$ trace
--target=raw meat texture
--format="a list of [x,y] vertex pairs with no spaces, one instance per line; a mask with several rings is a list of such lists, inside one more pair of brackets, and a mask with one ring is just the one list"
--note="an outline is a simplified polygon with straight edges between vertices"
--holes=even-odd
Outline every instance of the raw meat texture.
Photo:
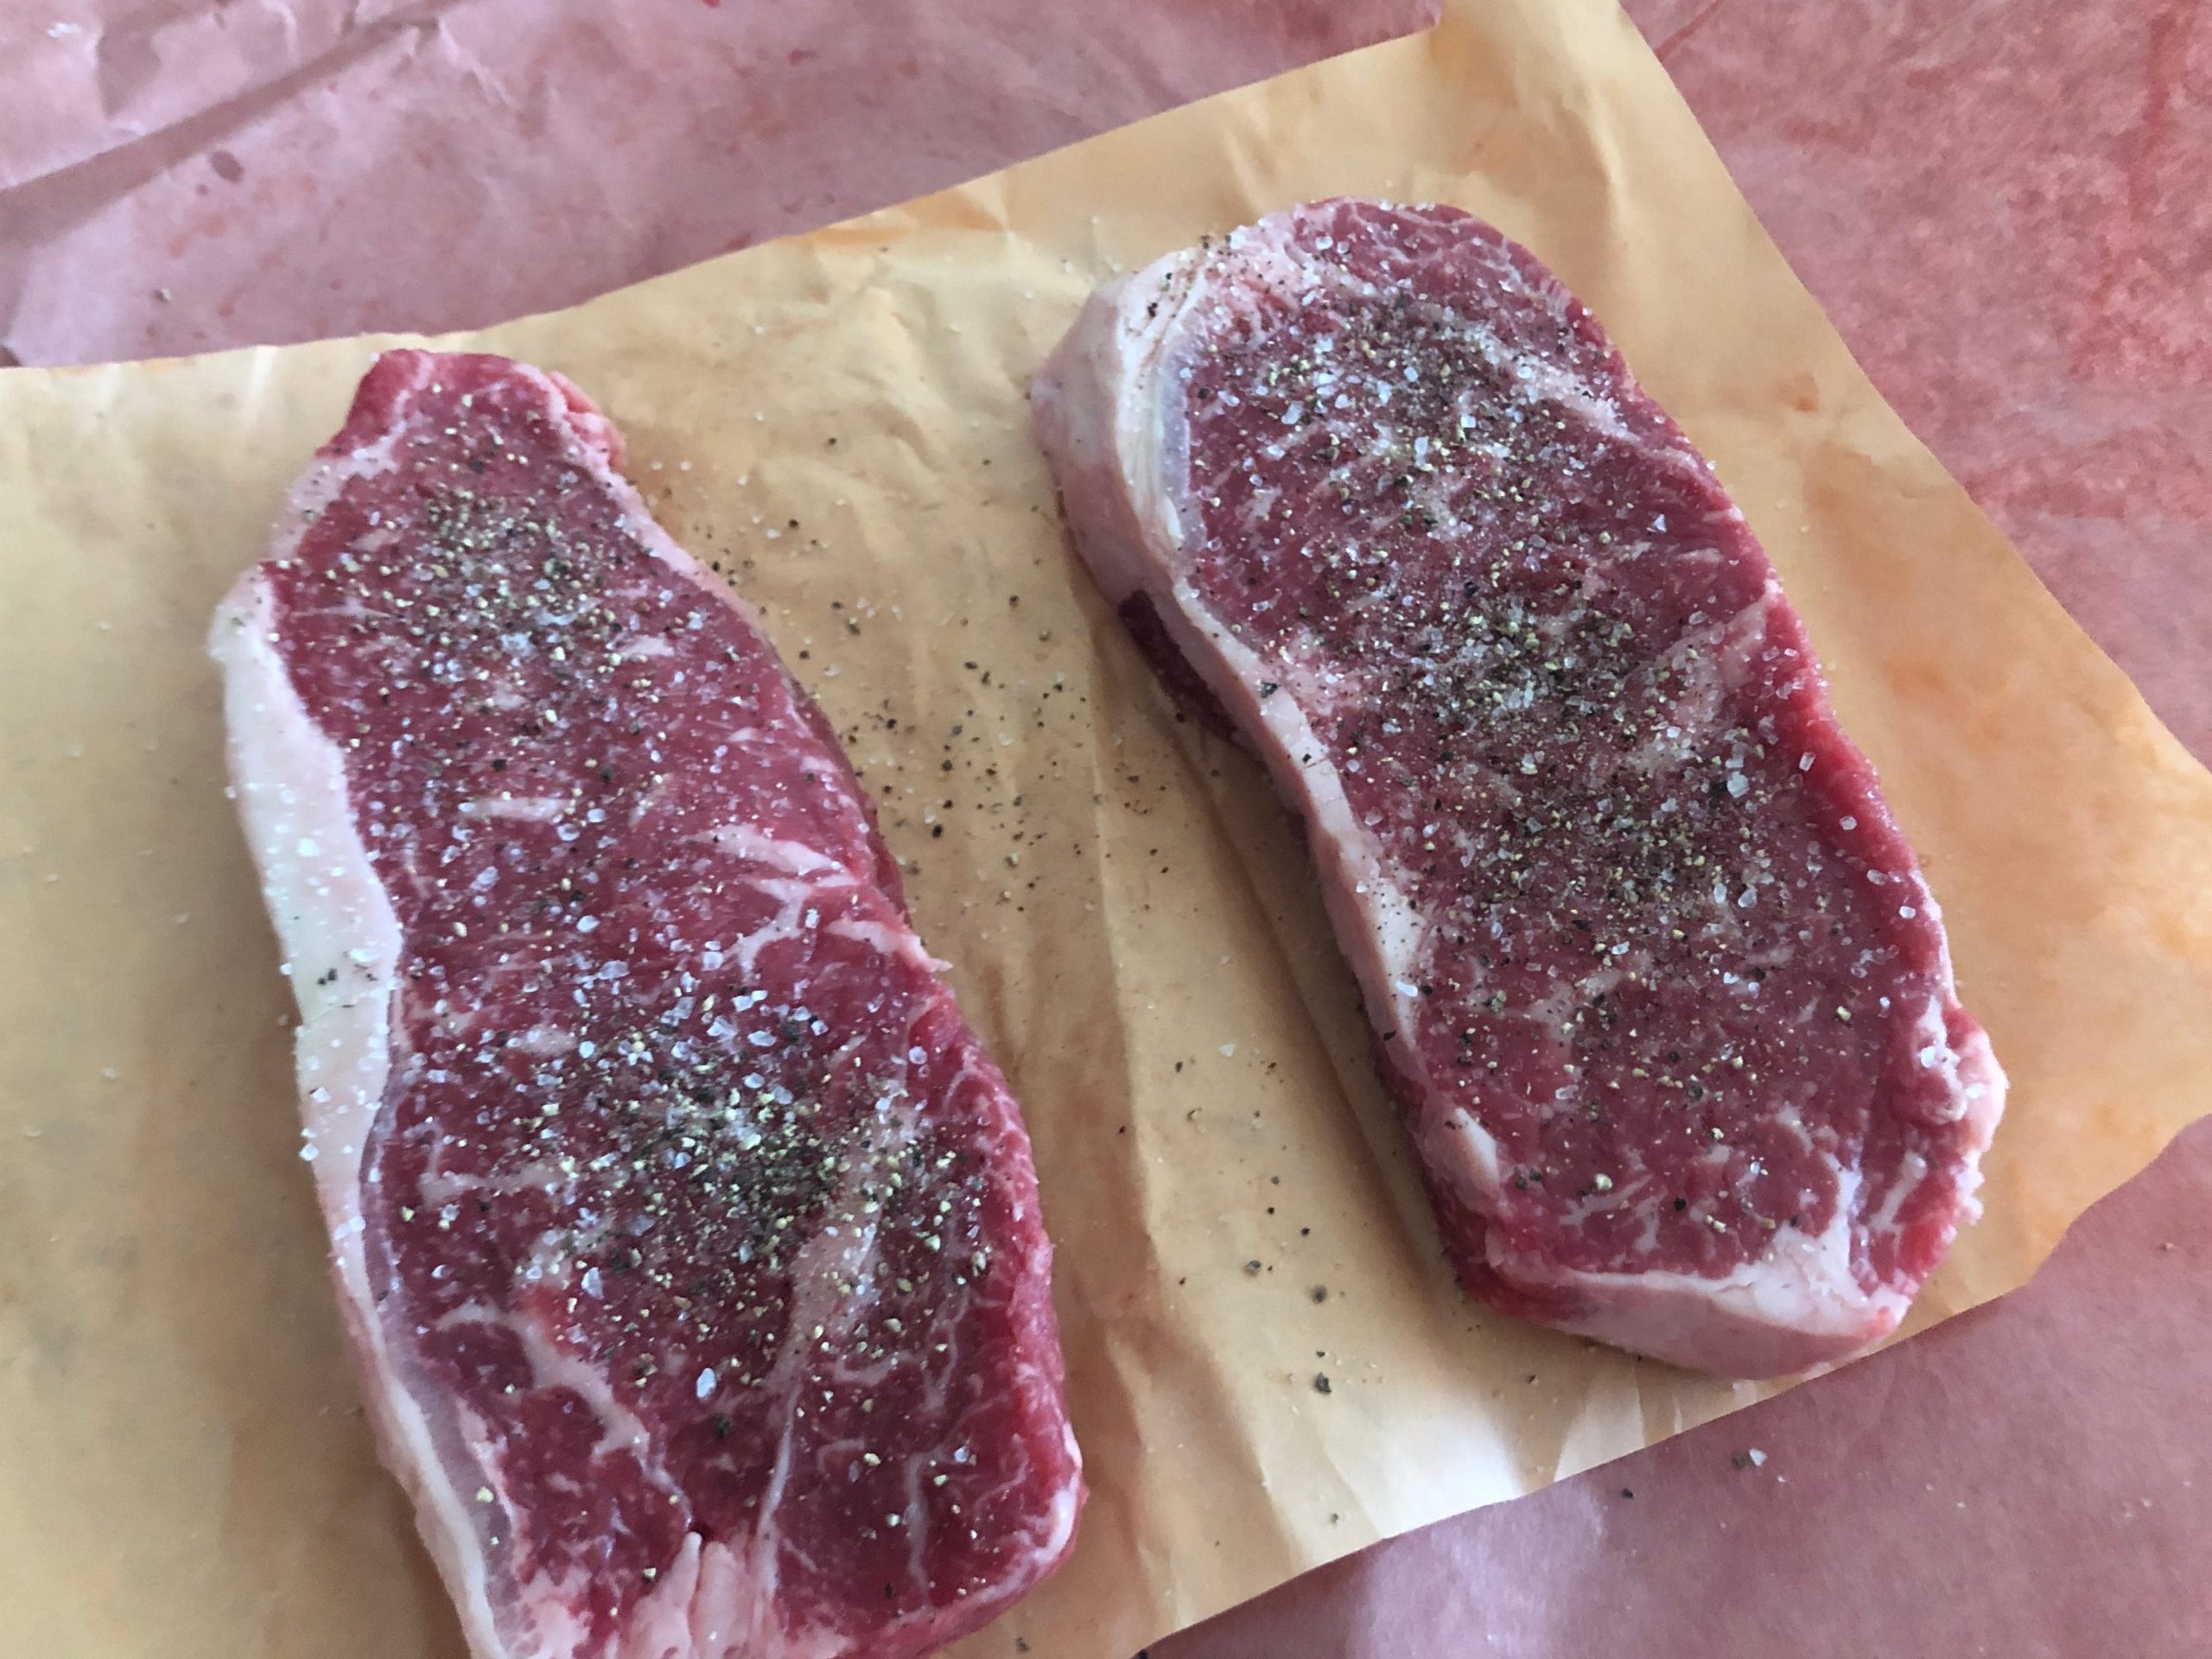
[[1168,258],[1095,295],[1034,387],[1035,412],[1080,552],[1139,641],[1185,702],[1255,748],[1306,827],[1336,932],[1361,985],[1385,1077],[1402,1103],[1448,1254],[1470,1294],[1504,1310],[1670,1361],[1729,1375],[1773,1375],[1838,1357],[1890,1332],[1975,1205],[1980,1160],[2000,1113],[2004,1083],[1981,1030],[1957,1002],[1940,916],[1864,759],[1836,725],[1800,623],[1742,518],[1680,429],[1642,393],[1596,322],[1532,256],[1459,210],[1343,200],[1306,206]]
[[217,616],[236,788],[302,1014],[297,1049],[307,1142],[332,1241],[340,1306],[385,1458],[408,1489],[478,1659],[702,1659],[920,1655],[981,1624],[1053,1567],[1069,1546],[1081,1497],[1030,1151],[1016,1106],[907,923],[897,872],[830,728],[784,670],[755,620],[670,542],[621,477],[614,431],[568,383],[499,358],[396,352],[369,372],[346,424],[300,485],[273,558],[245,575]]

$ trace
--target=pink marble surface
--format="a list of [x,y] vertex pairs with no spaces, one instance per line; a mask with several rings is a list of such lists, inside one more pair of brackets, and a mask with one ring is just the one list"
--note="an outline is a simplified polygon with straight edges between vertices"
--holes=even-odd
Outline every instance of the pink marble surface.
[[[382,327],[450,328],[556,305],[747,242],[841,218],[1426,20],[1434,0],[879,0],[873,3],[556,0],[23,0],[0,10],[0,361],[87,361]],[[2191,1656],[2212,1655],[2212,1128],[2202,1126],[2083,1223],[2030,1289],[1833,1378],[1532,1497],[1379,1546],[1155,1648],[1158,1659],[1633,1655]],[[2212,8],[2197,0],[1630,0],[1635,14],[1771,232],[1888,396],[2202,758],[2212,754]]]
[[1007,0],[10,0],[0,8],[0,361],[50,364],[152,356],[377,329],[447,330],[550,308],[729,250],[904,200],[1201,96],[1427,24],[1440,0],[1116,0],[1112,5]]

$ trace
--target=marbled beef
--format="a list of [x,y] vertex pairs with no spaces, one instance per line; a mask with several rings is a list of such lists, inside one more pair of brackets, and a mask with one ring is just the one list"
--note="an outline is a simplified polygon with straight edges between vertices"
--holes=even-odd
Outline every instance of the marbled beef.
[[1030,1151],[1016,1106],[908,924],[897,874],[834,734],[747,612],[671,543],[620,475],[614,432],[568,383],[499,358],[394,352],[369,372],[346,424],[301,482],[273,557],[245,575],[217,617],[236,789],[303,1018],[296,1045],[307,1142],[332,1241],[340,1302],[385,1459],[406,1486],[478,1659],[892,1659],[924,1653],[982,1623],[1052,1569],[1069,1546],[1081,1497]]
[[1778,1373],[1838,1357],[1890,1332],[1967,1218],[2004,1090],[1986,1038],[1956,1000],[1939,913],[1866,761],[1835,722],[1801,625],[1743,518],[1678,427],[1643,393],[1594,320],[1532,256],[1459,210],[1344,200],[1304,207],[1160,262],[1096,294],[1034,388],[1038,419],[1081,554],[1170,683],[1260,753],[1305,829],[1459,1274],[1471,1294],[1506,1310],[1688,1365],[1741,1375]]

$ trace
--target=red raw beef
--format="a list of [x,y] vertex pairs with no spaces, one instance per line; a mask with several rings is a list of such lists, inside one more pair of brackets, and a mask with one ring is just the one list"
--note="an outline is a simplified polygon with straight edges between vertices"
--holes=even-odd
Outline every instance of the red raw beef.
[[1459,210],[1344,200],[1309,205],[1169,257],[1096,294],[1035,386],[1036,414],[1082,556],[1179,696],[1254,748],[1301,820],[1456,1268],[1471,1294],[1505,1310],[1683,1364],[1742,1376],[1783,1372],[1840,1357],[1891,1331],[1974,1205],[1980,1160],[1999,1116],[2005,1084],[1981,1030],[1957,1002],[1940,916],[1866,760],[1837,725],[1800,622],[1745,521],[1679,428],[1641,391],[1596,321],[1531,255]]
[[1052,1570],[1070,1545],[1082,1492],[1049,1292],[1050,1253],[1020,1114],[910,926],[893,862],[831,728],[782,666],[754,617],[671,543],[620,476],[614,431],[568,382],[499,358],[408,352],[385,355],[364,379],[349,419],[300,484],[272,557],[245,575],[217,617],[236,789],[302,1014],[297,1048],[307,1142],[332,1241],[340,1302],[385,1459],[406,1487],[478,1659],[892,1659],[924,1653],[982,1624]]

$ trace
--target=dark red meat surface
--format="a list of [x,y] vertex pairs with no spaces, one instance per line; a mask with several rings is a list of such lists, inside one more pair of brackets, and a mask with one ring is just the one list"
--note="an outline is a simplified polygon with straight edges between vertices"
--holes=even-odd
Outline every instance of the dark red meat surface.
[[388,467],[352,468],[289,557],[264,567],[283,665],[322,735],[342,750],[354,823],[403,934],[387,1089],[364,1152],[360,1218],[377,1316],[416,1376],[467,1422],[483,1468],[484,1548],[500,1599],[568,1598],[580,1619],[579,1656],[611,1652],[690,1535],[744,1558],[798,1653],[910,1654],[960,1633],[1049,1568],[1065,1545],[1077,1491],[1033,1176],[1017,1107],[912,934],[892,861],[832,733],[752,620],[664,543],[610,473],[612,432],[569,387],[499,359],[395,353],[378,362],[327,457],[340,461],[389,444]]
[[[1229,718],[1272,764],[1319,846],[1340,930],[1351,925],[1388,1071],[1410,1116],[1450,1249],[1471,1290],[1504,1306],[1693,1363],[1758,1370],[1824,1357],[1881,1334],[1943,1253],[1970,1200],[2002,1085],[1978,1027],[1955,1001],[1939,917],[1866,761],[1835,722],[1802,626],[1746,524],[1680,429],[1640,391],[1598,325],[1533,257],[1459,211],[1338,201],[1299,209],[1159,265],[1101,296],[1043,379],[1042,416],[1080,545],[1178,694],[1211,719]],[[1701,1335],[1707,1287],[1741,1303]],[[1769,1340],[1750,1324],[1820,1325],[1827,1334]]]

